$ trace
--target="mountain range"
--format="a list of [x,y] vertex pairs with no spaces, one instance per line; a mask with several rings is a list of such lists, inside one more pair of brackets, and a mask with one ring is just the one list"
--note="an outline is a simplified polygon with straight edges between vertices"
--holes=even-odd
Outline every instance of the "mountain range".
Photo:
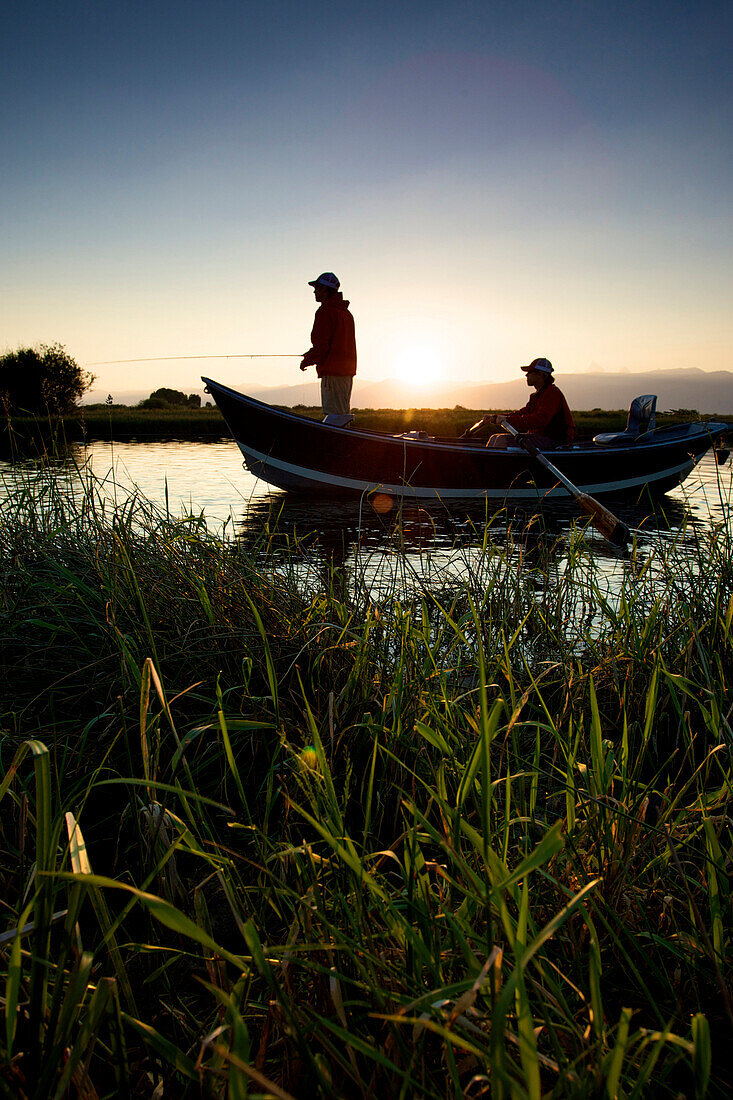
[[[657,394],[659,411],[686,409],[729,416],[733,414],[733,372],[721,370],[708,372],[697,368],[686,369],[608,373],[600,371],[558,375],[557,381],[573,410],[626,409],[635,396],[648,393]],[[523,377],[507,382],[459,382],[439,384],[422,388],[392,379],[375,382],[356,376],[352,398],[352,408],[450,408],[459,405],[472,410],[495,409],[517,409],[528,400],[528,390]],[[290,407],[298,405],[317,406],[320,402],[318,380],[313,379],[294,385],[265,388],[233,382],[232,387],[264,402]],[[126,391],[113,394],[115,403],[133,405],[148,396],[150,391]],[[86,395],[86,402],[105,401],[106,394],[95,390]],[[200,390],[196,390],[205,401],[210,399]]]
[[[664,370],[645,372],[596,372],[558,375],[557,381],[573,410],[626,409],[635,396],[650,393],[658,395],[658,411],[690,409],[703,413],[733,414],[733,372],[725,371],[706,372],[698,368],[683,370]],[[526,404],[529,389],[522,377],[506,382],[492,383],[463,382],[420,388],[390,379],[379,382],[361,381],[357,375],[352,396],[352,408],[403,408],[416,407],[449,408],[460,405],[470,409],[514,409]],[[300,404],[319,405],[319,390],[317,380],[303,384],[265,389],[242,389],[251,396],[269,403],[288,406]]]

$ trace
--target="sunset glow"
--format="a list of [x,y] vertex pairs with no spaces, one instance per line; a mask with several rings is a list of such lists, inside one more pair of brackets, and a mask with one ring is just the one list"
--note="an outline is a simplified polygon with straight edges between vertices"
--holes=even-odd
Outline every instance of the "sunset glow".
[[437,351],[425,345],[413,344],[404,347],[396,356],[394,370],[394,376],[400,381],[416,387],[428,387],[441,380],[444,375],[443,365]]
[[547,354],[560,374],[727,369],[733,353],[730,138],[731,90],[729,52],[733,6],[717,4],[563,4],[417,3],[345,6],[337,18],[315,19],[309,7],[289,0],[276,4],[51,4],[6,4],[3,80],[10,109],[2,114],[4,255],[11,278],[0,297],[0,330],[5,350],[58,342],[96,377],[93,399],[133,403],[160,386],[200,392],[202,372],[249,392],[302,386],[316,374],[298,372],[298,358],[308,346],[315,311],[311,280],[321,271],[335,271],[356,323],[359,387],[397,377],[428,402],[440,383],[510,382],[535,354]]

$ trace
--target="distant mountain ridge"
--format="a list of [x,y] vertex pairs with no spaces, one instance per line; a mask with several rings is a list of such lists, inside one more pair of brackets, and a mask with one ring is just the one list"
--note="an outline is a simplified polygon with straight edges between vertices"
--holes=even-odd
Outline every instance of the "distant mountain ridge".
[[[658,395],[658,410],[694,409],[703,414],[733,415],[733,371],[706,372],[698,368],[683,369],[636,372],[558,374],[558,381],[572,409],[578,410],[627,408],[633,398],[641,394],[652,393]],[[421,389],[390,378],[376,383],[356,376],[352,400],[353,408],[451,408],[458,404],[470,409],[513,409],[523,406],[528,398],[528,389],[523,378],[498,383],[460,382]],[[262,401],[288,407],[299,405],[317,406],[320,402],[318,381],[312,378],[294,385],[265,388],[247,383],[232,383],[233,388]],[[149,390],[113,393],[115,403],[133,405],[149,396]],[[85,402],[104,401],[107,394],[95,389],[86,396]],[[198,388],[204,403],[211,399]]]
[[[639,372],[558,374],[558,383],[572,408],[577,410],[606,409],[626,409],[635,396],[648,393],[658,395],[658,410],[693,409],[701,413],[733,414],[733,372],[725,371],[706,372],[698,368]],[[478,383],[466,382],[435,386],[425,390],[390,379],[379,382],[361,381],[357,374],[352,399],[352,408],[406,408],[413,407],[451,408],[458,404],[471,409],[505,409],[522,407],[528,399],[528,388],[523,378],[501,383]],[[263,389],[241,386],[242,392],[268,403],[287,406],[319,404],[319,386],[315,380],[303,384]]]

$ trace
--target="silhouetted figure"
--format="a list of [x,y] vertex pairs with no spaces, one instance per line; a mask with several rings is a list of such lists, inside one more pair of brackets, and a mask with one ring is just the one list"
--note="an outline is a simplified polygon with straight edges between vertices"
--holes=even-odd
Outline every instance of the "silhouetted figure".
[[350,399],[357,361],[354,320],[349,310],[349,301],[344,300],[337,277],[332,272],[325,272],[308,284],[313,287],[315,299],[320,305],[315,315],[311,338],[311,347],[304,355],[299,368],[304,371],[311,365],[315,365],[321,382],[321,401],[324,418],[330,415],[348,416],[350,412]]
[[[529,365],[519,368],[526,373],[527,385],[535,389],[528,402],[521,410],[504,416],[489,415],[485,417],[469,431],[473,434],[481,427],[500,426],[502,420],[506,420],[540,450],[552,450],[559,446],[569,445],[574,440],[575,430],[573,418],[564,396],[555,383],[552,364],[547,358],[535,358]],[[492,435],[486,445],[495,449],[504,449],[515,443],[513,437],[506,433]]]

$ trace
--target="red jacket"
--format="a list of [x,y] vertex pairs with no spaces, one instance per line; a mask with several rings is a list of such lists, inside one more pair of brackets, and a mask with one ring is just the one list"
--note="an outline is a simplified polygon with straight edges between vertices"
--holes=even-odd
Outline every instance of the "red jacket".
[[341,293],[337,292],[321,304],[316,312],[311,337],[312,346],[302,359],[303,366],[316,365],[318,376],[330,375],[355,376],[357,363],[354,320],[348,308],[350,303],[344,300]]
[[509,415],[505,418],[520,432],[531,432],[545,435],[562,445],[571,443],[575,435],[575,428],[572,415],[563,394],[551,379],[549,384],[531,395],[527,404],[517,412]]

